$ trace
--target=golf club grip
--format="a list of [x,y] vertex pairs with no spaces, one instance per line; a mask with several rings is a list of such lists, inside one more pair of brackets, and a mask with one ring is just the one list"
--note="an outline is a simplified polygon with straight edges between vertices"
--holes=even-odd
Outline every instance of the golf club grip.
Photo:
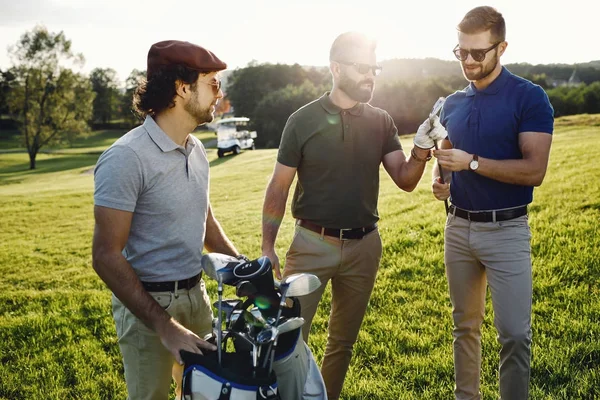
[[[443,185],[445,183],[443,175],[443,171],[441,166],[439,162],[437,162],[440,177],[440,181]],[[445,199],[444,202],[445,206],[446,214],[447,215],[449,211],[449,207],[447,199]],[[438,146],[437,141],[434,141],[434,146],[435,150],[438,150]]]

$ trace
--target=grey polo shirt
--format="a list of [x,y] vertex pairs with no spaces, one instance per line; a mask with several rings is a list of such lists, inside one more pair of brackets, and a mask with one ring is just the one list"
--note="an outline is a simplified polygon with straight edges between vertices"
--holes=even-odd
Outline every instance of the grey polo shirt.
[[188,136],[186,147],[179,146],[168,137],[151,117],[146,117],[144,124],[135,128],[120,138],[100,156],[94,172],[95,186],[94,201],[96,205],[125,211],[133,213],[130,233],[123,254],[142,281],[155,282],[185,279],[200,273],[200,263],[205,235],[206,219],[209,201],[209,165],[203,144],[192,135]]
[[325,93],[322,97],[304,106],[290,116],[284,129],[277,159],[279,163],[297,169],[298,181],[292,202],[292,213],[295,218],[306,219],[328,228],[357,228],[372,225],[379,219],[377,207],[379,190],[379,179],[380,165],[385,154],[402,149],[394,122],[388,113],[383,110],[361,102],[349,110],[342,110],[331,101],[329,93]]

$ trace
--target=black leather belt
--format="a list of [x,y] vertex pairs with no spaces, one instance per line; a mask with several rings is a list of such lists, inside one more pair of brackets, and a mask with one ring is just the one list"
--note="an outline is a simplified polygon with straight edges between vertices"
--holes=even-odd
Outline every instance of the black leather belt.
[[157,282],[141,282],[146,291],[151,292],[164,292],[168,291],[173,292],[177,289],[184,289],[188,290],[192,288],[197,285],[200,280],[202,276],[202,270],[200,273],[190,278],[185,279],[177,281]]
[[491,222],[511,220],[512,219],[527,215],[527,206],[524,206],[505,210],[483,211],[469,211],[461,209],[452,205],[450,205],[448,212],[458,217],[475,222]]
[[377,223],[370,226],[360,228],[344,229],[325,228],[309,221],[300,219],[297,222],[298,225],[302,227],[317,233],[329,236],[335,237],[341,240],[361,239],[367,234],[371,232],[377,228]]

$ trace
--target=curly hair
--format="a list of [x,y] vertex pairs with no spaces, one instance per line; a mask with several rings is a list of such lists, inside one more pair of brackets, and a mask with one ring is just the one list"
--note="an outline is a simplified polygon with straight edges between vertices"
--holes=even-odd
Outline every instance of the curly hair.
[[174,99],[176,92],[176,81],[181,81],[187,84],[191,84],[191,90],[194,91],[200,72],[181,65],[175,65],[171,66],[166,66],[154,72],[151,76],[141,80],[133,95],[133,111],[142,119],[149,115],[153,116],[167,109],[175,106]]

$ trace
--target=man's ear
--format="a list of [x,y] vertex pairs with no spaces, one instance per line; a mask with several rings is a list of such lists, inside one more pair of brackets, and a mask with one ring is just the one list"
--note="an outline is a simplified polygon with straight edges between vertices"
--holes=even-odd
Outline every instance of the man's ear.
[[176,95],[180,97],[184,98],[188,95],[189,91],[189,88],[187,84],[180,80],[175,81],[176,89]]
[[502,56],[503,55],[505,51],[508,46],[508,42],[505,41],[501,43],[499,47],[500,47],[500,54],[498,55]]
[[334,61],[330,61],[330,70],[333,75],[334,76],[336,77],[340,75],[341,71],[341,67],[339,63]]

